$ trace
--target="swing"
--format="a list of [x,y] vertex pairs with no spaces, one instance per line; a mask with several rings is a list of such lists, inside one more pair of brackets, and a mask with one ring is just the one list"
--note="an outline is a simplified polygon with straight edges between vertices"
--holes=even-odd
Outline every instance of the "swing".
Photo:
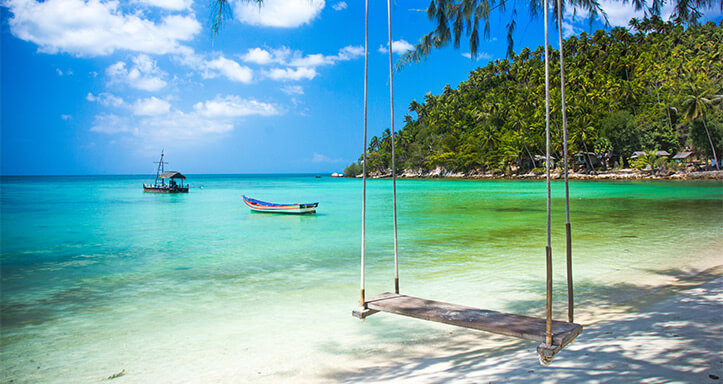
[[[571,231],[569,209],[567,126],[565,110],[563,52],[560,48],[562,113],[564,149],[564,172],[566,212],[566,231],[568,307],[568,322],[552,320],[552,279],[550,166],[549,95],[548,13],[547,0],[544,5],[545,31],[546,132],[547,235],[546,258],[546,317],[542,318],[506,313],[425,299],[400,294],[399,289],[395,149],[391,19],[391,1],[387,0],[388,22],[389,77],[391,108],[391,131],[394,233],[394,293],[387,292],[367,299],[365,297],[365,236],[366,207],[367,111],[368,58],[368,30],[369,0],[366,0],[365,41],[364,116],[363,189],[362,213],[361,272],[360,307],[352,311],[353,316],[362,319],[379,312],[384,312],[524,339],[540,342],[537,351],[542,365],[550,365],[556,353],[572,342],[582,331],[582,326],[573,322],[573,303],[571,237]],[[558,0],[558,34],[562,43],[560,1]]]

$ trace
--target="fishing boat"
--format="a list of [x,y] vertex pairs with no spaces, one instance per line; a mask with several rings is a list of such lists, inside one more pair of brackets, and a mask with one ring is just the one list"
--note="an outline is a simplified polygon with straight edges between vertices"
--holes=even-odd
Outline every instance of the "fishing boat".
[[245,204],[254,212],[276,213],[295,214],[311,214],[316,213],[316,209],[318,205],[318,202],[313,203],[293,204],[280,204],[267,202],[247,197],[245,195],[241,195]]
[[[163,161],[164,155],[162,150],[160,161],[158,162],[153,162],[158,164],[156,176],[154,184],[143,184],[143,191],[153,193],[188,193],[189,189],[189,185],[184,185],[182,181],[187,178],[179,172],[173,171],[165,171],[164,165],[169,163]],[[180,184],[176,179],[180,180]]]

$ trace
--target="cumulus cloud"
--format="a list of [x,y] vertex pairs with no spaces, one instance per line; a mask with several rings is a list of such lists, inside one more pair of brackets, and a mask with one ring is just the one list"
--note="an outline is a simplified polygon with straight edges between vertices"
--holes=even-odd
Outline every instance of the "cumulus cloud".
[[98,0],[48,0],[40,2],[33,0],[8,0],[2,4],[8,8],[12,15],[8,21],[12,34],[21,39],[38,45],[41,52],[54,53],[63,52],[78,56],[101,56],[111,54],[118,50],[162,54],[178,51],[182,42],[189,41],[201,30],[201,26],[193,15],[168,15],[155,22],[143,17],[142,13],[125,13],[121,10],[117,1],[102,2]]
[[254,81],[254,72],[251,68],[241,65],[235,60],[227,58],[222,55],[217,55],[212,59],[208,59],[206,55],[197,54],[190,48],[185,47],[179,54],[173,56],[174,60],[178,63],[199,72],[204,79],[208,79],[220,77],[224,77],[235,82],[250,83]]
[[253,80],[253,72],[249,67],[243,66],[233,60],[232,60],[222,56],[214,60],[209,61],[203,64],[205,70],[203,76],[205,78],[213,78],[221,75],[233,81],[244,83],[251,83]]
[[357,46],[347,46],[340,49],[335,55],[313,54],[304,55],[302,51],[292,50],[287,47],[283,47],[276,49],[253,48],[240,57],[246,62],[253,63],[260,65],[270,65],[274,64],[284,66],[261,71],[261,75],[274,80],[291,80],[312,79],[319,75],[315,68],[321,66],[333,65],[339,62],[351,60],[363,55],[363,47]]
[[163,79],[167,74],[158,68],[155,61],[145,54],[141,54],[132,58],[132,65],[128,66],[125,62],[118,62],[108,67],[106,71],[111,83],[121,83],[126,84],[136,89],[148,91],[157,91],[165,87],[167,83]]
[[208,100],[204,102],[200,102],[194,105],[194,111],[205,117],[214,118],[221,118],[236,117],[252,115],[270,116],[280,114],[276,107],[270,104],[260,102],[253,100],[242,99],[237,96],[228,96],[224,97],[218,96],[213,100]]
[[330,57],[325,56],[322,54],[312,54],[301,57],[296,58],[289,62],[289,65],[297,67],[314,67],[324,65],[329,65],[334,63],[334,60]]
[[[488,53],[484,52],[477,52],[476,59],[477,60],[488,60],[492,58],[492,57],[493,56]],[[465,53],[461,53],[461,55],[469,59],[472,59],[472,56],[470,52],[463,52]]]
[[364,55],[364,47],[360,46],[347,46],[342,48],[336,56],[338,61],[344,61],[351,60],[357,57]]
[[228,96],[218,96],[214,99],[196,103],[190,111],[182,111],[171,108],[170,104],[154,97],[138,100],[131,107],[135,114],[125,114],[105,113],[97,115],[90,129],[93,132],[111,135],[124,135],[132,139],[134,143],[164,142],[186,142],[190,144],[195,144],[202,140],[210,139],[231,131],[238,125],[240,119],[247,116],[273,116],[281,113],[277,107],[270,104],[230,95]]
[[568,22],[563,20],[562,24],[562,28],[563,38],[566,39],[578,33],[578,31],[572,24]]
[[[392,41],[392,52],[395,54],[403,54],[415,48],[414,46],[405,40],[401,39],[401,40]],[[384,53],[388,53],[388,44],[384,45],[380,45],[379,52]]]
[[171,105],[167,101],[159,99],[155,97],[151,97],[143,99],[138,99],[133,106],[133,111],[135,115],[142,116],[152,116],[167,114],[170,110]]
[[243,23],[260,26],[287,28],[297,27],[311,22],[319,15],[325,5],[325,0],[265,0],[262,6],[250,1],[235,0],[233,9],[235,18]]
[[109,113],[105,113],[96,116],[93,124],[89,131],[108,134],[114,134],[130,132],[137,134],[138,130],[137,126],[134,127],[132,124],[129,124],[127,119],[122,118],[115,114]]
[[332,5],[332,8],[337,11],[340,11],[346,9],[348,6],[346,2],[344,1],[340,1]]
[[318,74],[314,68],[298,67],[300,68],[274,68],[265,72],[266,76],[274,80],[297,80],[306,79],[310,80],[317,76]]
[[194,0],[135,0],[134,2],[148,6],[156,7],[168,10],[176,11],[189,10]]
[[273,62],[274,58],[272,54],[268,51],[264,49],[258,48],[253,48],[248,50],[248,52],[242,56],[242,61],[249,62],[261,65],[269,64]]
[[124,100],[120,97],[107,93],[101,93],[98,95],[93,95],[92,93],[88,93],[85,99],[91,102],[97,102],[101,105],[107,107],[119,107],[124,105]]
[[304,93],[303,87],[299,85],[288,85],[281,88],[281,91],[289,95],[303,95]]

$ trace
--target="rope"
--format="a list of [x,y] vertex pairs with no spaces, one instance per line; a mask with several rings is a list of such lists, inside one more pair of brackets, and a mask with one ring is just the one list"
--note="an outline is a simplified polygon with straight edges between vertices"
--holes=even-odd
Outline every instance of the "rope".
[[397,212],[396,174],[395,157],[395,139],[394,116],[393,68],[392,47],[391,13],[391,0],[387,0],[388,22],[388,40],[389,62],[389,78],[390,100],[391,126],[392,162],[393,197],[394,240],[394,277],[395,293],[399,294],[399,280],[398,257]]
[[365,19],[365,50],[364,73],[364,136],[363,159],[363,188],[362,211],[361,252],[361,274],[360,293],[361,299],[360,306],[366,308],[365,293],[365,235],[366,213],[366,183],[367,173],[366,169],[367,155],[367,125],[368,107],[367,103],[368,95],[367,89],[368,81],[368,45],[369,13],[369,0],[366,0]]
[[544,0],[544,10],[545,50],[545,86],[546,108],[546,176],[547,198],[547,232],[546,263],[547,271],[546,275],[547,286],[546,309],[546,343],[549,347],[552,343],[552,335],[551,331],[552,321],[552,279],[551,234],[551,197],[550,174],[550,131],[549,127],[550,123],[549,82],[549,63],[548,30],[548,0]]
[[563,159],[564,169],[565,197],[566,221],[566,256],[567,278],[568,300],[568,321],[573,323],[574,319],[573,292],[572,265],[572,253],[571,230],[569,200],[568,169],[567,119],[566,114],[565,89],[565,78],[564,61],[562,31],[562,14],[561,10],[562,4],[562,0],[557,0],[558,32],[558,36],[560,44],[560,48],[559,52],[560,60],[561,92],[562,119],[563,131],[563,149],[564,155]]

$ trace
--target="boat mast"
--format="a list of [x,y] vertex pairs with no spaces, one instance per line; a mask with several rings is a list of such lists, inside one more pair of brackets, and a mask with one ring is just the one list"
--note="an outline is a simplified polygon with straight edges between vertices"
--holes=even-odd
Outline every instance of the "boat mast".
[[[164,172],[164,166],[167,162],[163,161],[164,154],[164,150],[162,150],[161,157],[159,162],[153,162],[158,164],[157,173],[155,181],[155,185],[157,185],[161,174]],[[163,185],[165,185],[164,181],[165,180],[161,179]]]

